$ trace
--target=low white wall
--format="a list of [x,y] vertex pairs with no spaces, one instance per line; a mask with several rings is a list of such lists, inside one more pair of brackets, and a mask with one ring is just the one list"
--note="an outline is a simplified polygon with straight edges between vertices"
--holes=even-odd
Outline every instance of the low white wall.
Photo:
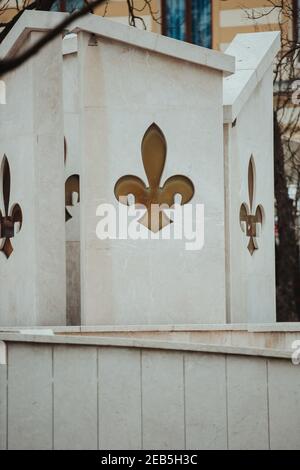
[[180,350],[180,343],[169,345],[165,342],[143,340],[145,345],[131,347],[134,340],[93,338],[38,337],[8,333],[0,335],[7,346],[7,365],[0,365],[0,448],[5,449],[199,449],[300,449],[300,366],[294,366],[285,351],[276,358],[265,350],[244,350],[236,348],[204,346],[189,345],[189,351]]

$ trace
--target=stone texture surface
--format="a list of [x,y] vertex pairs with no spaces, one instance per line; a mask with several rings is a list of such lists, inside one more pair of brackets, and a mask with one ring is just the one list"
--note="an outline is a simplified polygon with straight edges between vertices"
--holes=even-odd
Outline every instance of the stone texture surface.
[[300,448],[300,439],[299,441],[300,432],[300,365],[294,365],[290,362],[279,360],[268,361],[269,398],[270,418],[270,445],[271,449],[295,450]]
[[225,360],[224,356],[209,354],[200,355],[192,353],[185,356],[185,374],[186,440],[186,448],[191,449],[197,449],[201,448],[210,449],[227,449],[227,426],[226,393]]
[[241,357],[232,357],[230,355],[227,359],[227,365],[228,425],[228,445],[229,449],[245,449],[269,449],[268,422],[267,371],[265,359],[252,359]]
[[178,353],[142,351],[142,405],[143,427],[143,448],[148,449],[164,449],[168,450],[185,448],[184,405],[183,356]]
[[8,348],[8,427],[7,431],[8,449],[29,450],[29,449],[42,450],[52,449],[52,392],[52,350],[50,346],[40,345],[28,345],[20,344],[10,344]]
[[5,450],[7,447],[7,366],[3,364],[0,364],[0,450]]
[[141,354],[139,350],[125,349],[119,350],[116,348],[111,349],[103,348],[99,348],[99,449],[141,449],[142,443],[142,423],[141,404],[142,400],[141,393]]
[[72,347],[56,346],[54,350],[53,364],[54,376],[54,449],[65,449],[90,450],[97,449],[98,445],[97,440],[97,428],[98,424],[97,409],[97,348]]
[[66,244],[66,293],[67,299],[66,303],[67,307],[66,315],[67,319],[67,325],[80,325],[81,318],[80,317],[81,294],[80,285],[80,241],[67,241]]

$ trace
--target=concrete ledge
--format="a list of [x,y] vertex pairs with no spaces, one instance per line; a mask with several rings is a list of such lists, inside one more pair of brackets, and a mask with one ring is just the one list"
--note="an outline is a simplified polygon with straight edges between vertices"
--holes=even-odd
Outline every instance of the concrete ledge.
[[131,348],[150,349],[169,350],[212,353],[217,354],[229,354],[247,356],[278,358],[287,359],[291,360],[291,355],[292,351],[261,348],[239,347],[220,345],[213,345],[195,343],[175,342],[143,339],[111,338],[97,337],[70,335],[47,335],[11,333],[0,333],[0,341],[14,342],[72,345],[95,346]]
[[13,332],[18,332],[21,330],[35,330],[50,329],[57,333],[62,333],[97,332],[164,332],[181,331],[185,332],[202,331],[228,331],[261,332],[300,332],[300,322],[281,322],[279,323],[253,323],[245,324],[241,323],[225,324],[197,324],[191,325],[179,324],[171,325],[173,324],[157,325],[153,324],[143,325],[94,325],[88,326],[84,325],[74,326],[36,326],[24,327],[20,326],[16,327],[0,327],[0,333]]

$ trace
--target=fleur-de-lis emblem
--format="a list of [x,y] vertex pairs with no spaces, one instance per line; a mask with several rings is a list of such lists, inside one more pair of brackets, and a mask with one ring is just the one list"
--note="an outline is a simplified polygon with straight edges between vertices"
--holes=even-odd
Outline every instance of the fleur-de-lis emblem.
[[18,231],[20,231],[22,226],[23,217],[21,208],[19,204],[14,204],[9,211],[10,193],[10,186],[11,180],[10,173],[10,169],[7,157],[4,155],[2,166],[2,187],[4,206],[4,214],[3,216],[0,209],[0,236],[2,243],[0,250],[4,253],[7,258],[9,258],[13,251],[13,247],[10,239],[15,236],[15,224],[18,224]]
[[246,234],[247,237],[249,237],[248,250],[252,256],[254,252],[258,247],[257,239],[258,235],[258,224],[262,225],[263,219],[263,210],[261,205],[258,205],[255,210],[255,215],[253,209],[254,196],[255,180],[255,175],[254,168],[253,157],[251,156],[248,167],[248,191],[250,208],[246,203],[242,204],[240,208],[240,224],[242,229]]
[[181,205],[188,203],[192,198],[194,194],[194,186],[190,179],[185,176],[179,175],[175,175],[167,179],[163,185],[160,185],[166,159],[167,147],[165,138],[159,127],[154,122],[147,130],[144,135],[141,146],[142,159],[144,168],[148,182],[148,187],[139,177],[132,175],[127,175],[120,178],[117,182],[114,189],[115,197],[121,202],[129,205],[128,196],[132,194],[135,198],[135,205],[141,205],[147,209],[146,214],[138,221],[152,231],[156,232],[162,229],[163,227],[172,222],[166,215],[160,206],[171,207],[174,203],[175,194],[181,195]]
[[[67,206],[74,206],[75,203],[74,198],[74,194],[77,195],[77,201],[75,202],[79,203],[80,201],[80,178],[78,174],[73,174],[68,177],[65,183],[65,220],[66,222],[72,218],[72,216],[67,208]],[[64,162],[66,166],[67,154],[67,145],[65,137],[64,140]]]

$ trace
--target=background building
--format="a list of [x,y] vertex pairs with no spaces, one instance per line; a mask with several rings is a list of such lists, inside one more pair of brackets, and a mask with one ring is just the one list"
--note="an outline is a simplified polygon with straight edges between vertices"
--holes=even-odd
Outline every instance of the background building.
[[[278,10],[272,8],[267,0],[152,0],[149,4],[143,0],[134,0],[135,14],[144,20],[137,20],[137,26],[142,27],[146,26],[149,31],[160,32],[170,37],[221,50],[225,50],[227,46],[238,33],[246,33],[260,31],[280,30],[280,20]],[[126,0],[110,0],[95,9],[94,13],[101,15],[126,24],[128,23],[128,8]],[[70,11],[83,5],[82,0],[58,0],[55,7],[62,11]],[[297,8],[300,1],[290,1],[285,2],[295,8],[295,16],[294,21],[286,21],[284,28],[290,30],[291,34],[298,35]],[[255,8],[255,15],[252,14]]]
[[[144,28],[154,32],[158,32],[174,38],[183,40],[214,49],[225,50],[237,33],[245,33],[257,31],[280,30],[279,10],[271,8],[269,0],[153,0],[146,2],[142,0],[134,0],[133,4],[137,27]],[[94,13],[106,17],[128,25],[128,6],[126,0],[107,0],[104,4],[95,8]],[[298,37],[298,31],[297,10],[300,4],[300,0],[287,0],[286,4],[294,8],[295,14],[293,21],[289,18],[283,25],[294,37]],[[84,5],[84,0],[57,0],[51,9],[61,11],[73,11],[80,8]],[[13,8],[16,4],[15,0],[9,0],[10,7],[1,13],[1,24],[9,20],[17,11]],[[252,14],[255,8],[255,15]]]

